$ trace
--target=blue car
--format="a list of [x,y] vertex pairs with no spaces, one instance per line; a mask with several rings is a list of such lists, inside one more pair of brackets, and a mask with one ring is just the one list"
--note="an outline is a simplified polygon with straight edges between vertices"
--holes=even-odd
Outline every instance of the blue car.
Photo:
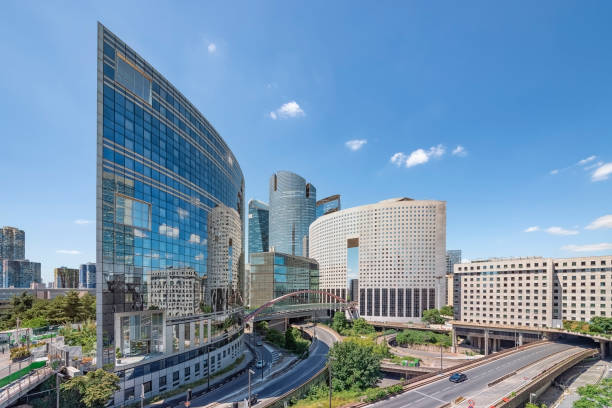
[[449,381],[456,383],[459,383],[464,381],[467,380],[467,375],[463,373],[454,373],[449,377]]

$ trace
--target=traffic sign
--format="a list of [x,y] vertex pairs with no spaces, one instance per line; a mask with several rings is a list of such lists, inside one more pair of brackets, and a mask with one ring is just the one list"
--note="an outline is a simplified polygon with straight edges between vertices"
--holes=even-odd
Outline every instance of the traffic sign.
[[468,401],[468,408],[475,408],[475,402],[471,399],[469,400]]

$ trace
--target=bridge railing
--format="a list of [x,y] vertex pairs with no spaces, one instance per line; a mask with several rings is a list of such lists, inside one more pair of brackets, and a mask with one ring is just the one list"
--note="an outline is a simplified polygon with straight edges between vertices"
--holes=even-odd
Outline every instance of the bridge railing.
[[25,395],[34,387],[46,380],[49,376],[53,374],[53,369],[47,365],[31,372],[17,381],[10,383],[0,390],[0,406],[4,407],[15,401],[19,398]]

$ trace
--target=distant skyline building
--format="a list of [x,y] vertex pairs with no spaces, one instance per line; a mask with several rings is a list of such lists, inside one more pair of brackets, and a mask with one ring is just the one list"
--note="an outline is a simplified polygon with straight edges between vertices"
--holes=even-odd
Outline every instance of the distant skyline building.
[[220,283],[221,303],[227,311],[214,316],[222,322],[244,298],[244,221],[245,217],[244,178],[237,159],[216,130],[189,100],[135,51],[102,25],[98,23],[97,58],[97,163],[96,217],[97,223],[96,282],[97,366],[111,368],[120,378],[120,389],[113,394],[114,406],[134,404],[143,388],[145,399],[212,375],[233,363],[244,351],[242,327],[234,325],[220,329],[211,316],[202,312],[212,305],[201,304],[202,282]]
[[63,266],[54,269],[54,287],[58,289],[67,288],[79,288],[79,269],[70,268]]
[[19,260],[25,259],[25,232],[15,227],[5,226],[0,231],[0,259]]
[[447,272],[447,283],[446,300],[445,304],[455,307],[454,300],[458,295],[460,288],[458,284],[453,277],[453,271],[454,265],[462,262],[462,250],[447,250],[446,254]]
[[[253,253],[251,257],[250,292],[250,308],[256,308],[271,300],[289,293],[302,290],[319,290],[319,276],[318,263],[314,260],[306,257],[296,256],[275,252]],[[320,300],[319,295],[309,294],[304,294],[300,296],[284,300],[284,304],[307,303],[316,303]]]
[[96,288],[96,263],[88,263],[79,265],[79,288]]
[[341,204],[340,195],[333,195],[322,199],[316,202],[316,219],[324,215],[337,211],[341,210]]
[[344,209],[319,218],[310,225],[310,257],[319,262],[320,288],[343,298],[358,301],[360,315],[369,320],[380,321],[420,321],[423,311],[444,306],[446,294],[446,205],[445,201],[425,200],[415,200],[408,198],[394,198],[373,204]]
[[0,261],[0,287],[5,288],[30,288],[33,283],[38,284],[42,283],[41,276],[41,264],[37,262],[32,262],[28,260],[14,260],[4,259]]
[[269,249],[269,224],[270,212],[269,205],[259,200],[251,199],[248,204],[248,248],[249,258],[251,253],[267,252]]
[[462,251],[460,250],[447,250],[446,254],[447,266],[447,274],[451,274],[453,273],[454,265],[462,262]]
[[305,257],[308,253],[308,241],[309,227],[316,217],[316,188],[302,177],[289,171],[278,171],[270,178],[269,187],[270,226],[269,230],[270,251]]

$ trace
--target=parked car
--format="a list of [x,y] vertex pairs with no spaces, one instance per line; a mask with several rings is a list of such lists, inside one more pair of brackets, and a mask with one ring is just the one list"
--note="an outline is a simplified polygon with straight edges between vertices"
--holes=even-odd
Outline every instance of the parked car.
[[464,381],[467,380],[467,375],[463,373],[454,373],[449,377],[449,381],[456,383],[459,383]]
[[255,367],[258,368],[263,368],[265,365],[265,361],[261,360],[258,360],[256,363]]

